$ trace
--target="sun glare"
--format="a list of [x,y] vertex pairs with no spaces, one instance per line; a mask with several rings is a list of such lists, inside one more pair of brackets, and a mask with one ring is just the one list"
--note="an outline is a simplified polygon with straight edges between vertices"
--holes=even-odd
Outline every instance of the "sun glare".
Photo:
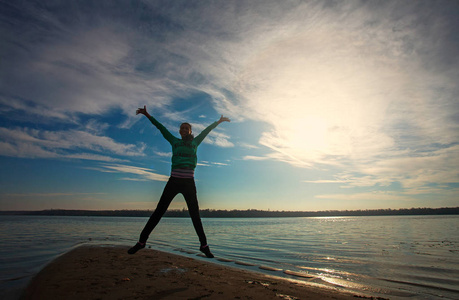
[[[351,46],[352,38],[344,33],[338,35],[330,33],[321,36],[299,35],[293,39],[274,43],[252,58],[242,73],[238,87],[245,96],[247,111],[273,126],[272,130],[263,134],[259,144],[269,147],[279,153],[272,155],[285,155],[285,160],[297,164],[310,165],[316,163],[330,163],[328,157],[348,156],[352,158],[370,156],[390,146],[391,141],[382,130],[388,121],[386,112],[391,100],[383,91],[393,90],[393,86],[386,82],[388,77],[399,78],[399,72],[385,65],[379,65],[380,56],[361,56],[361,49],[356,46],[349,47],[344,50],[339,48],[337,38],[343,43],[349,42]],[[378,73],[374,72],[374,65],[378,65]],[[312,47],[311,45],[322,45],[322,47]]]
[[326,150],[327,146],[326,134],[327,130],[328,124],[327,120],[322,116],[309,115],[302,118],[294,119],[286,124],[290,130],[290,136],[287,137],[290,142],[291,140],[291,146],[301,151],[317,151],[321,152]]

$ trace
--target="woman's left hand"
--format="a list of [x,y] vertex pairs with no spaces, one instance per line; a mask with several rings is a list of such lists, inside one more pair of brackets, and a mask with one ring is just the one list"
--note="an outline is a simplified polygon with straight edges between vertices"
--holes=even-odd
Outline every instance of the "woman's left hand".
[[218,122],[219,124],[223,122],[231,122],[229,118],[225,117],[224,118],[222,114],[221,117],[219,121]]

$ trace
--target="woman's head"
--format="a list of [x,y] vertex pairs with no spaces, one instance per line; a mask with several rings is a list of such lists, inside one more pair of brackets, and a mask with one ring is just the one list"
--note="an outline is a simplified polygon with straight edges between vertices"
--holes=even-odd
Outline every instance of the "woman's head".
[[185,122],[180,125],[180,129],[179,132],[182,138],[182,139],[187,140],[191,138],[191,139],[193,138],[192,133],[192,128],[191,124]]

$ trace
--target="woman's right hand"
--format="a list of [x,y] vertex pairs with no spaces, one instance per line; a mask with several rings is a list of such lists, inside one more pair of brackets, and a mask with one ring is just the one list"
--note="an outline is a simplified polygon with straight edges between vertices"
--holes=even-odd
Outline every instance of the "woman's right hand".
[[138,108],[136,111],[136,115],[141,114],[145,115],[145,117],[148,113],[146,108],[146,104],[144,107],[145,108]]

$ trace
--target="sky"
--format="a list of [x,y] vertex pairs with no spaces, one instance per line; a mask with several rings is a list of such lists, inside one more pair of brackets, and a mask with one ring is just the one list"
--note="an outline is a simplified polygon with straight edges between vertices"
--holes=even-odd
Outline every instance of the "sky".
[[[298,211],[340,210],[459,206],[459,34],[459,1],[440,1],[256,1],[188,1],[0,1],[0,210],[85,209],[154,209],[170,174],[171,147],[146,117],[135,114],[136,109],[143,106],[176,136],[182,122],[191,122],[195,136],[222,115],[232,119],[213,130],[198,149],[199,163],[195,173],[200,209],[248,209]],[[171,210],[187,207],[180,194],[172,201]]]

